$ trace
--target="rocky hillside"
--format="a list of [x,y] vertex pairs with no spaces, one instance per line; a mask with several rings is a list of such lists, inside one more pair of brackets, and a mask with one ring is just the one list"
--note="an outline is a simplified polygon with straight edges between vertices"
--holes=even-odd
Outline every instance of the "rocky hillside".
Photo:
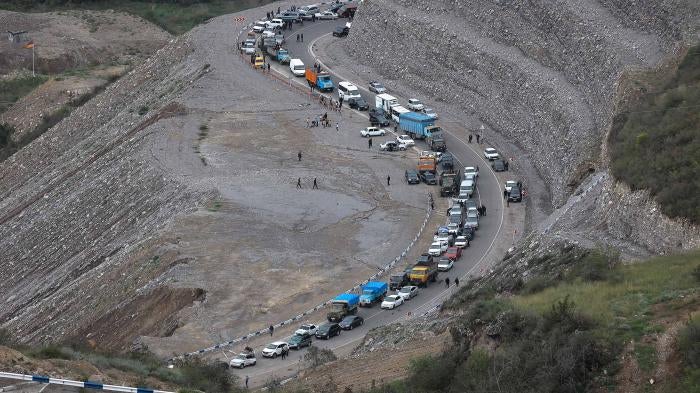
[[[658,2],[650,1],[632,2],[615,0],[585,1],[484,2],[460,0],[416,1],[395,0],[379,1],[367,0],[355,18],[351,37],[343,43],[346,53],[365,67],[377,72],[392,85],[444,104],[466,120],[461,124],[484,124],[487,143],[499,147],[513,157],[507,143],[514,142],[523,154],[514,159],[532,162],[549,189],[533,189],[531,194],[545,193],[551,207],[560,209],[539,229],[560,231],[590,244],[602,241],[629,246],[629,257],[697,246],[700,239],[699,229],[663,217],[644,193],[629,195],[608,176],[604,142],[615,112],[620,78],[626,71],[659,67],[670,59],[681,58],[684,48],[698,41],[700,4],[687,0]],[[572,207],[569,198],[588,190],[611,197],[579,208]],[[595,228],[579,226],[582,217],[572,214],[593,209]],[[651,220],[639,221],[637,201],[651,211]],[[671,232],[669,238],[659,243],[654,235],[660,231]],[[453,132],[464,133],[463,125],[448,125]]]

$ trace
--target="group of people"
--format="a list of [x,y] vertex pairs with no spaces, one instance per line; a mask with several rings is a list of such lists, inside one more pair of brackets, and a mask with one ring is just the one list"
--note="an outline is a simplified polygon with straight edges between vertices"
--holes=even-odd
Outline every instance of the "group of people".
[[[450,281],[449,277],[446,277],[445,279],[446,287],[448,287],[448,289],[450,285]],[[454,282],[455,286],[459,286],[459,277],[456,277],[454,280]]]
[[343,101],[341,97],[338,101],[334,101],[331,97],[326,98],[325,96],[321,95],[319,95],[319,104],[328,108],[335,111],[341,112],[342,105]]
[[313,120],[307,117],[307,128],[322,126],[325,128],[327,127],[331,127],[331,123],[328,116],[327,112],[321,116],[317,115],[315,119]]
[[[470,134],[468,136],[468,143],[472,143],[473,136],[474,135]],[[479,143],[480,143],[481,136],[480,134],[476,134],[476,142]]]

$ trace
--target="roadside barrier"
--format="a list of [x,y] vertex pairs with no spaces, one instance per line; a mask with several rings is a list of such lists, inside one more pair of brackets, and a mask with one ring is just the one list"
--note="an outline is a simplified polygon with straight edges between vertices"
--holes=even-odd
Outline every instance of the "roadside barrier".
[[173,392],[136,387],[129,387],[125,386],[102,384],[104,383],[93,381],[78,381],[47,377],[49,376],[23,374],[4,372],[0,372],[0,378],[28,381],[46,384],[52,384],[76,387],[81,388],[129,393],[173,393]]
[[[400,255],[384,266],[378,269],[378,271],[367,279],[358,283],[343,293],[349,293],[357,291],[365,284],[378,278],[391,270],[402,259],[406,257],[411,249],[421,236],[431,216],[433,210],[431,209],[429,204],[423,221],[418,232],[406,248],[402,251]],[[202,349],[168,359],[171,363],[176,360],[203,354],[241,343],[250,339],[264,335],[269,334],[269,328],[265,328],[258,331],[250,333],[240,337]],[[332,299],[330,299],[306,311],[291,318],[273,325],[274,329],[288,325],[294,322],[301,321],[307,316],[325,307],[331,303]],[[435,306],[428,311],[434,311]]]

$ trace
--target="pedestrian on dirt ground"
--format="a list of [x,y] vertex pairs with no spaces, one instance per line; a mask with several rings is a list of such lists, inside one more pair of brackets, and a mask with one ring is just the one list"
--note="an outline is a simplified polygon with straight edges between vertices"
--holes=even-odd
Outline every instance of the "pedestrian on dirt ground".
[[344,100],[344,99],[345,98],[341,97],[339,99],[339,105],[341,108]]
[[[272,324],[271,326],[270,324],[269,329],[270,336],[272,336],[274,332],[274,328]],[[300,177],[298,182],[299,188],[300,186]]]
[[457,286],[458,288],[459,284],[459,278],[457,278],[459,277],[455,278],[454,283],[455,281],[455,286]]
[[315,177],[313,181],[313,185],[312,189],[318,189],[317,180]]
[[298,33],[296,36],[296,41],[299,42],[300,40],[300,36]]
[[270,19],[270,15],[268,11],[266,14],[266,18],[269,19]]
[[522,190],[522,183],[523,182],[519,181],[517,183],[518,188]]
[[339,122],[336,122],[336,131],[339,132]]
[[482,215],[485,216],[486,216],[487,210],[486,206],[482,204],[481,207],[483,211]]
[[372,147],[372,140],[371,136],[368,140],[368,149],[371,149]]
[[508,171],[509,169],[509,162],[507,159],[504,164],[505,170]]
[[247,390],[249,387],[249,377],[250,376],[246,375],[245,380],[245,386]]
[[480,143],[480,134],[477,134],[476,137],[477,143]]
[[389,174],[387,177],[387,186],[390,186],[390,181],[391,179]]
[[299,151],[297,157],[298,155],[298,161],[301,161],[302,157],[302,153],[303,152]]
[[304,42],[304,37],[302,32],[301,37],[301,42]]
[[471,134],[469,134],[468,139],[468,143],[472,143],[472,139],[473,135]]
[[434,202],[431,198],[430,203],[431,210],[434,210],[435,209],[434,204]]
[[448,287],[449,289],[450,284],[450,280],[448,276],[446,279],[445,277],[445,281],[446,287]]
[[280,9],[282,8],[278,7],[277,14],[281,13],[280,12]]
[[509,199],[510,195],[510,192],[507,192],[506,203],[507,201],[507,207],[509,207],[510,197]]

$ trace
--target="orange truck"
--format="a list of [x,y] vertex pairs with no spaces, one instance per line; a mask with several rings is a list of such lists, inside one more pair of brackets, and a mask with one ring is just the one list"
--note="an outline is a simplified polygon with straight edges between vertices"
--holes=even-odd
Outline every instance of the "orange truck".
[[307,68],[305,72],[306,79],[309,85],[314,87],[321,91],[326,91],[330,92],[334,90],[334,85],[329,74],[325,72],[318,72],[311,68]]
[[432,172],[436,172],[437,168],[437,162],[435,157],[433,156],[423,156],[419,158],[417,169],[420,172],[425,172],[429,171]]

